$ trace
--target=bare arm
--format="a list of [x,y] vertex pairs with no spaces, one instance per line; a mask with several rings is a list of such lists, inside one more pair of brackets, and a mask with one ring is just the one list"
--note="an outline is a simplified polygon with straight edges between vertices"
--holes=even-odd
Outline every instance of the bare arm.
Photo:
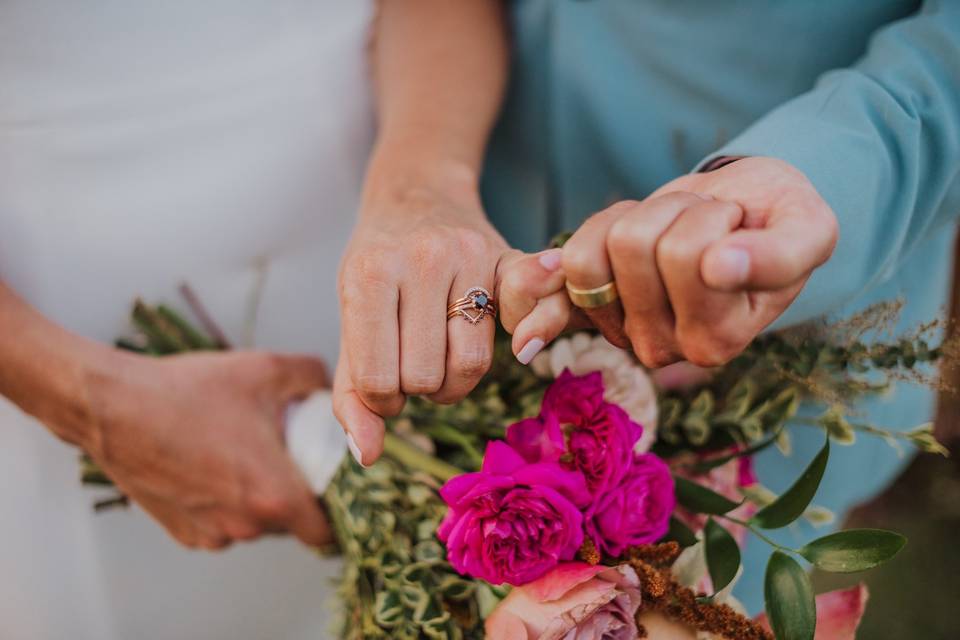
[[[377,149],[372,167],[377,168],[388,157],[428,174],[452,165],[477,177],[487,139],[503,98],[508,60],[504,10],[500,0],[381,0],[374,33],[372,60],[377,94],[379,128]],[[392,165],[387,168],[394,172],[400,167]]]
[[93,379],[104,376],[123,356],[108,347],[72,334],[45,318],[0,280],[0,393],[51,428],[61,438],[72,444],[84,447],[91,446],[96,438],[92,425],[86,390]]
[[382,452],[383,417],[401,410],[407,395],[426,395],[439,402],[454,402],[467,394],[489,367],[492,356],[493,319],[472,327],[445,318],[447,305],[473,286],[493,289],[495,268],[507,245],[488,222],[479,200],[478,183],[485,146],[503,97],[508,59],[504,10],[500,0],[382,0],[375,32],[373,63],[379,115],[379,136],[368,172],[358,224],[344,258],[340,282],[342,346],[334,399],[335,412],[347,431],[356,456],[369,464]]

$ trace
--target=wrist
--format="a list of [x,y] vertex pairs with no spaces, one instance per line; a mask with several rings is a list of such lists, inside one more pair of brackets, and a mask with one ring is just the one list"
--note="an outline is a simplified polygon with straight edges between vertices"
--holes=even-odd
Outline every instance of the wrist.
[[[379,140],[368,166],[364,186],[364,204],[396,203],[418,198],[423,195],[437,194],[458,204],[481,212],[479,190],[479,168],[469,161],[438,149],[426,148],[411,141],[408,145],[397,139]],[[364,206],[364,210],[381,208]]]

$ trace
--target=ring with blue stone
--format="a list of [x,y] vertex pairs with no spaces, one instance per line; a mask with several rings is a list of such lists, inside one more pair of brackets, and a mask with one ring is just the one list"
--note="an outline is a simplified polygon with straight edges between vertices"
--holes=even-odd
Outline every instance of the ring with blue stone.
[[447,320],[459,315],[472,324],[477,324],[487,315],[496,317],[496,308],[493,297],[488,290],[482,287],[474,287],[467,290],[463,296],[448,306]]

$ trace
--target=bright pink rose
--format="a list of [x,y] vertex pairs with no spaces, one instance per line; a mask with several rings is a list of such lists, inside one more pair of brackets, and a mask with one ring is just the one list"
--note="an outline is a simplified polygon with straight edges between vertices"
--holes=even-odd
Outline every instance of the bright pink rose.
[[598,372],[578,377],[565,370],[546,392],[540,416],[515,423],[508,428],[506,438],[508,443],[529,462],[558,461],[566,450],[571,458],[563,463],[583,473],[589,490],[596,496],[617,485],[627,473],[632,463],[634,447],[643,433],[642,427],[631,420],[625,411],[618,406],[604,401],[602,375]]
[[581,509],[590,499],[582,474],[564,469],[555,462],[529,464],[505,442],[495,441],[488,444],[481,471],[454,477],[441,488],[440,494],[450,509],[438,529],[438,538],[446,544],[448,561],[458,572],[480,578],[494,584],[508,583],[522,585],[541,576],[561,562],[572,559],[583,542]]
[[541,412],[545,414],[553,414],[562,424],[571,424],[578,427],[583,426],[590,421],[600,407],[604,402],[604,390],[602,374],[598,371],[582,376],[575,376],[569,370],[565,370],[550,386],[546,392],[542,403]]
[[559,565],[540,579],[513,590],[494,610],[485,622],[486,637],[490,640],[635,640],[638,635],[635,618],[641,599],[638,576],[629,565],[611,567],[574,562]]
[[619,557],[627,547],[656,542],[667,533],[670,517],[676,505],[674,481],[669,468],[665,462],[653,454],[642,454],[634,457],[633,463],[625,478],[611,490],[597,498],[586,513],[586,532],[599,550],[612,557]]
[[522,420],[509,426],[506,432],[506,442],[528,462],[558,462],[564,452],[565,444],[560,424],[556,416],[552,413]]
[[[848,589],[829,592],[816,596],[817,619],[816,624],[815,640],[855,640],[857,629],[864,613],[869,594],[866,586],[862,583]],[[766,614],[762,614],[755,620],[769,630],[769,625]]]

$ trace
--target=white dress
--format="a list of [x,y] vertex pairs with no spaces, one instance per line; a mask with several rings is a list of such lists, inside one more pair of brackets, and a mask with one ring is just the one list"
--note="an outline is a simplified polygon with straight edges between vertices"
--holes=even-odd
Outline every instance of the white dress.
[[[122,0],[0,0],[0,277],[52,319],[82,334],[108,342],[125,331],[132,298],[179,303],[175,286],[187,280],[235,343],[319,354],[333,364],[337,349],[336,266],[353,222],[365,159],[373,136],[365,50],[372,8],[367,0],[165,0],[157,3]],[[290,538],[272,538],[213,554],[182,550],[139,509],[93,515],[90,492],[78,486],[76,453],[0,397],[0,639],[15,640],[316,639],[330,637],[337,561],[321,560]]]

